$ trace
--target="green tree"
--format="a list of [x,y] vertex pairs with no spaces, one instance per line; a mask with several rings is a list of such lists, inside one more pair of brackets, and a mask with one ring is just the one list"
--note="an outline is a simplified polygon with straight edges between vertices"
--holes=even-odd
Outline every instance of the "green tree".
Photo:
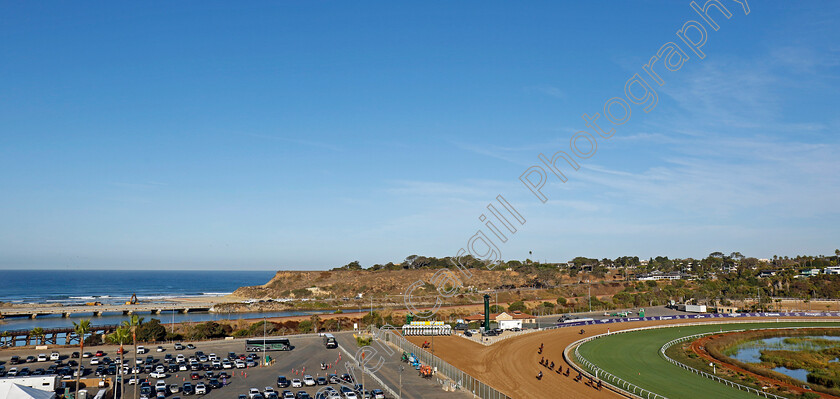
[[34,327],[30,333],[30,335],[38,339],[39,344],[43,345],[44,343],[45,331],[43,328],[39,327]]
[[152,318],[149,322],[138,326],[137,333],[138,340],[142,342],[152,342],[163,341],[166,336],[166,328],[161,324],[159,319]]
[[523,312],[527,311],[527,308],[523,301],[519,300],[510,304],[508,308],[509,311],[512,312],[518,311]]
[[214,321],[209,321],[207,322],[198,324],[193,329],[191,336],[194,339],[204,339],[219,338],[227,336],[233,331],[232,326],[225,324],[220,324]]
[[310,317],[310,321],[312,324],[315,333],[319,332],[320,328],[321,320],[319,316],[317,315],[313,315],[311,316]]
[[[119,352],[121,361],[124,360],[124,345],[131,342],[131,330],[127,327],[123,326],[116,329],[113,333],[109,335],[109,341],[115,344],[119,344],[120,348]],[[120,364],[117,369],[118,375],[116,378],[116,383],[121,383],[120,388],[120,397],[123,398],[124,394],[125,383],[122,376],[122,365]]]
[[[136,366],[137,352],[137,328],[143,324],[143,318],[136,315],[131,315],[129,320],[123,322],[123,326],[127,327],[131,330],[132,340],[134,348],[133,353],[134,363]],[[138,384],[134,383],[134,397],[137,398],[138,396],[137,394]],[[134,376],[135,382],[137,379],[136,368],[134,368]]]
[[298,326],[298,330],[299,332],[304,334],[309,333],[312,331],[312,322],[309,320],[304,320],[300,322]]
[[[89,319],[83,319],[78,322],[73,322],[73,326],[75,334],[79,337],[80,353],[84,353],[84,345],[85,335],[91,331],[91,323]],[[78,398],[78,394],[81,375],[82,365],[81,360],[78,365],[78,374],[76,378],[75,393],[74,398]]]

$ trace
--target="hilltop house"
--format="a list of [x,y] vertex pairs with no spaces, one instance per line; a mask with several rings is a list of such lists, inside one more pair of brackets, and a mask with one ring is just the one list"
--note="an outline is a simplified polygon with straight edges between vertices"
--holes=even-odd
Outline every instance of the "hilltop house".
[[678,280],[684,277],[685,275],[681,273],[676,271],[672,272],[664,273],[660,271],[652,271],[654,272],[641,274],[637,275],[636,280],[641,281],[671,280]]

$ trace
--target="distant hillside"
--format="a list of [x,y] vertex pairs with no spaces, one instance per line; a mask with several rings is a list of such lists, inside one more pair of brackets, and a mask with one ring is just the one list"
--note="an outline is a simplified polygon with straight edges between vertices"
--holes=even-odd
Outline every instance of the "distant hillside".
[[[389,294],[394,295],[402,294],[412,283],[421,280],[428,282],[437,270],[430,269],[400,270],[343,270],[321,271],[280,271],[268,282],[262,286],[242,287],[233,292],[235,296],[254,299],[283,298],[293,297],[328,298],[352,297],[359,293],[367,295]],[[544,284],[552,285],[573,282],[568,277],[557,273],[536,272],[530,273],[502,270],[471,269],[472,278],[463,282],[466,289],[473,288],[479,290],[501,288],[511,288],[537,286]],[[431,293],[435,288],[428,286],[425,293]],[[419,289],[416,293],[421,295],[425,292]],[[570,281],[559,281],[564,277]]]

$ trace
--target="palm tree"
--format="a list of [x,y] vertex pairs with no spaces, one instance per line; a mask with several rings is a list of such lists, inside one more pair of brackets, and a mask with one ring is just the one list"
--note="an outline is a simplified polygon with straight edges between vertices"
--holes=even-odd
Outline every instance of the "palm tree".
[[137,327],[143,323],[143,318],[133,314],[129,320],[123,322],[123,326],[130,328],[132,340],[134,348],[133,354],[134,362],[132,366],[134,377],[135,382],[134,387],[134,398],[137,398],[137,383],[136,385],[137,377],[136,369],[137,361],[136,363],[137,355],[137,340],[136,333]]
[[124,344],[131,342],[132,338],[131,330],[128,327],[124,326],[116,329],[111,335],[111,339],[114,343],[118,343],[120,346],[120,364],[117,370],[119,377],[118,381],[122,382],[120,394],[120,398],[124,397],[124,386],[125,384],[122,375],[122,363],[124,363]]
[[[91,331],[90,319],[84,319],[77,322],[73,322],[74,330],[79,339],[80,349],[80,353],[83,353],[85,335]],[[78,373],[76,378],[75,391],[74,398],[78,398],[78,394],[80,382],[80,379],[82,375],[82,362],[80,361],[78,365]]]
[[44,342],[45,333],[44,329],[40,327],[34,327],[30,333],[30,335],[38,339],[38,341],[42,346]]

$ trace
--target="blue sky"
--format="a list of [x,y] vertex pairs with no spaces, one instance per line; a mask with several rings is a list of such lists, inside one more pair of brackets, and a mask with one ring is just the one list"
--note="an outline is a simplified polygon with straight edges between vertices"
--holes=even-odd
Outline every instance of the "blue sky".
[[708,34],[703,61],[694,56],[677,72],[667,72],[656,109],[647,114],[634,105],[632,117],[610,140],[598,139],[598,151],[564,184],[552,179],[543,190],[550,200],[543,205],[517,179],[540,155],[568,149],[570,136],[586,128],[580,115],[601,112],[605,100],[623,94],[624,83],[666,42],[678,40],[675,33],[685,21],[698,18],[686,1],[608,2],[476,2],[405,4],[390,2],[226,2],[134,3],[0,2],[0,194],[0,268],[132,268],[313,269],[335,267],[357,259],[364,265],[401,260],[409,254],[452,256],[482,226],[479,216],[498,193],[504,195],[528,221],[500,250],[504,259],[568,260],[576,256],[702,257],[715,250],[765,258],[773,255],[832,254],[840,244],[840,164],[838,149],[840,89],[840,3],[827,1],[802,3],[752,2],[749,16],[732,0],[722,0],[734,15]]

